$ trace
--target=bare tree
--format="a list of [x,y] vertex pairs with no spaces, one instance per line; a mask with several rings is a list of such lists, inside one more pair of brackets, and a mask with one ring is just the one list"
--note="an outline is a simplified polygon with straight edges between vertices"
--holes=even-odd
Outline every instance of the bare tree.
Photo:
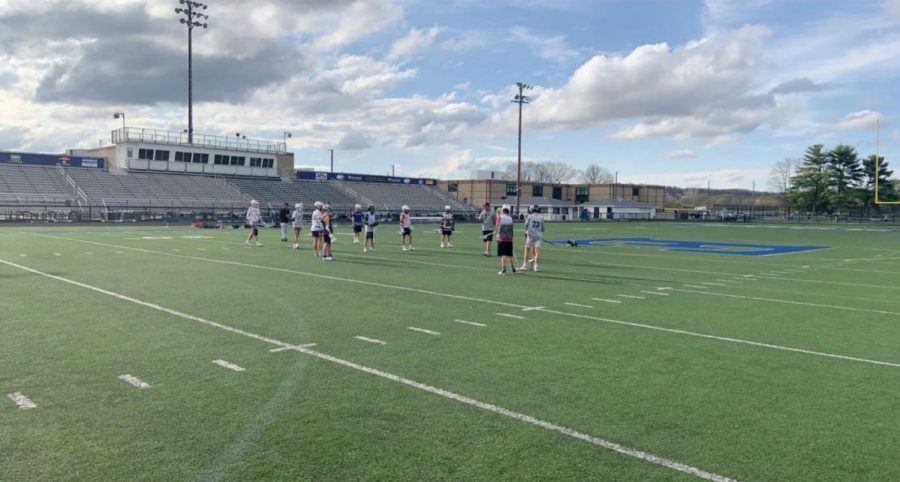
[[777,193],[780,195],[784,195],[789,191],[792,186],[792,178],[795,174],[800,163],[799,159],[793,159],[789,158],[778,162],[774,165],[769,174],[768,183],[769,190]]
[[578,172],[573,166],[565,162],[553,161],[538,163],[539,171],[536,181],[550,183],[562,183],[572,180]]
[[596,164],[589,164],[587,167],[580,171],[580,177],[582,182],[588,184],[596,184],[609,183],[613,181],[613,176],[610,171]]

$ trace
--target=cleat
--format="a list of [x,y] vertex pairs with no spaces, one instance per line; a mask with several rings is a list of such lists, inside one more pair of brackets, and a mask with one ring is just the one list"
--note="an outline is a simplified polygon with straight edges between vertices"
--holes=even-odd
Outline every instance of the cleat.
[[415,249],[411,244],[409,247],[410,252],[411,251],[415,251]]
[[503,270],[499,272],[498,271],[498,275],[506,275],[506,271],[505,270]]
[[539,271],[538,266],[536,263],[533,267],[533,270],[534,272],[538,272]]
[[245,241],[245,243],[247,246],[251,246],[251,244],[249,240],[247,241]]
[[256,246],[262,246],[264,245],[260,242],[256,242]]

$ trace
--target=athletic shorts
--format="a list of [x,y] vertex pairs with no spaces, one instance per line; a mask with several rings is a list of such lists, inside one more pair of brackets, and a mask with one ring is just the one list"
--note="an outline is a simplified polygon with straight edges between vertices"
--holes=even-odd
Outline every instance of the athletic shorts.
[[299,235],[302,229],[301,227],[294,227],[293,229],[295,234]]
[[493,232],[495,231],[489,230],[483,230],[482,232],[482,236],[484,241],[493,241]]
[[374,240],[374,232],[366,232],[365,237],[365,239],[370,240]]
[[313,238],[320,238],[321,236],[321,231],[319,230],[312,230],[311,233]]
[[322,233],[321,231],[321,237],[323,240],[325,244],[331,244],[332,240],[331,236],[329,235],[327,231],[323,231]]
[[356,233],[360,233],[362,230],[362,225],[354,225],[353,228],[353,232]]
[[497,242],[497,256],[513,256],[513,242]]
[[542,238],[540,237],[535,237],[527,236],[526,239],[525,246],[528,247],[540,248],[542,244]]
[[411,236],[411,228],[402,228],[402,235],[405,236]]
[[450,236],[454,233],[453,232],[452,228],[446,227],[442,227],[441,230],[441,234],[443,235]]

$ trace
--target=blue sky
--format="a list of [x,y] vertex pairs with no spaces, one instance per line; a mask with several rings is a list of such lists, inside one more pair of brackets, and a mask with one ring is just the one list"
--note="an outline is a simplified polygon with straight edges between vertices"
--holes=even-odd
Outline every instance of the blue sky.
[[[466,178],[473,169],[502,169],[516,157],[515,81],[533,84],[532,103],[525,106],[523,156],[527,160],[568,162],[579,168],[593,162],[619,174],[619,181],[692,186],[764,189],[770,168],[778,160],[800,157],[809,144],[852,144],[864,155],[874,153],[875,123],[881,122],[881,152],[892,162],[900,143],[896,89],[900,67],[900,1],[636,0],[509,1],[265,0],[253,3],[210,0],[210,30],[196,34],[195,131],[216,134],[244,133],[247,137],[280,139],[285,129],[295,134],[290,144],[300,166],[328,167],[329,149],[334,148],[337,170],[386,173],[394,166],[399,175]],[[110,113],[126,110],[129,125],[178,130],[185,128],[183,33],[172,10],[177,2],[138,0],[27,3],[19,0],[0,0],[0,149],[52,151],[100,144],[117,125]]]

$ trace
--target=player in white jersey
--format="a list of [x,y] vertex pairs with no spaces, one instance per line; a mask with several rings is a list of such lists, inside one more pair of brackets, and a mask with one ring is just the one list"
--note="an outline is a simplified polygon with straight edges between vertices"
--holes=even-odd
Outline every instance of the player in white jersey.
[[323,247],[323,243],[321,241],[321,233],[324,229],[322,221],[322,211],[324,204],[319,201],[314,202],[315,209],[311,216],[311,234],[313,238],[313,250],[316,256],[321,256],[321,251]]
[[331,206],[325,205],[322,210],[321,220],[323,228],[320,233],[320,241],[322,244],[322,257],[323,261],[333,261],[332,249],[331,244],[333,240],[332,227],[332,215],[330,207]]
[[295,209],[292,213],[291,217],[292,221],[292,225],[294,234],[293,239],[293,249],[300,249],[300,236],[302,229],[302,211],[303,207],[302,203],[295,203]]
[[374,241],[375,227],[379,224],[375,212],[375,206],[370,205],[364,218],[365,224],[365,232],[364,253],[368,251],[374,251]]
[[[540,206],[533,205],[528,208],[528,215],[525,220],[526,232],[526,239],[523,257],[523,263],[519,270],[527,270],[527,263],[532,262],[534,272],[539,271],[539,264],[544,226],[544,220],[540,212]],[[531,253],[531,258],[529,258],[529,250]]]
[[251,230],[246,241],[247,246],[251,245],[251,239],[255,239],[257,246],[263,246],[259,239],[258,227],[262,220],[258,200],[251,200],[251,204],[246,213],[246,221]]
[[498,217],[492,209],[489,202],[485,202],[482,210],[478,215],[477,219],[482,223],[482,239],[484,247],[484,256],[490,256],[490,250],[493,239],[496,222]]
[[444,208],[444,212],[441,217],[441,248],[444,248],[446,243],[446,247],[454,247],[450,241],[450,240],[454,230],[454,221],[450,206],[446,205]]
[[400,220],[400,231],[402,250],[405,251],[414,251],[415,249],[412,245],[412,233],[411,218],[408,206],[404,205],[401,209]]

